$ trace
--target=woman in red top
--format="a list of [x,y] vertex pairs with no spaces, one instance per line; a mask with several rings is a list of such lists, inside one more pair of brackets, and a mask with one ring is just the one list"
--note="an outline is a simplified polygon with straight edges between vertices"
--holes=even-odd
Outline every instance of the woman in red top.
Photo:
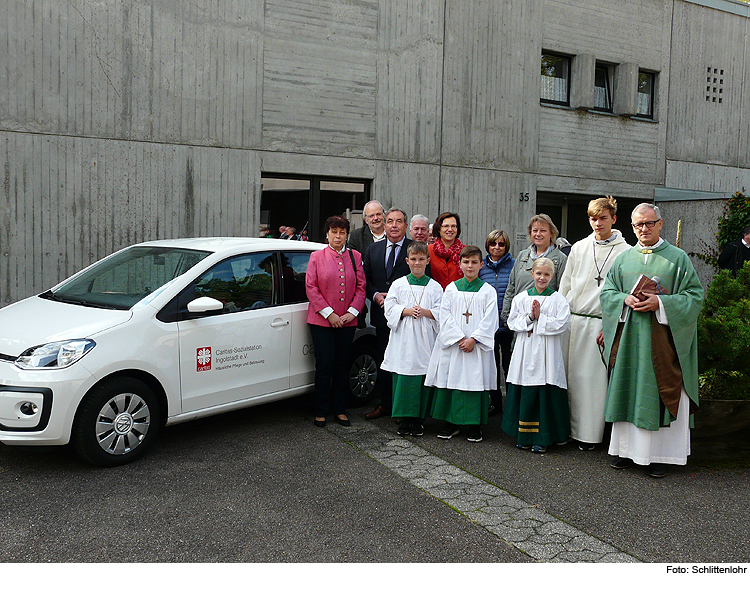
[[306,290],[309,301],[307,321],[312,337],[316,358],[314,403],[316,417],[313,424],[320,427],[325,427],[327,413],[332,410],[339,424],[349,427],[350,423],[345,413],[350,351],[357,324],[357,317],[364,307],[365,299],[365,278],[360,253],[345,247],[349,229],[349,221],[340,215],[327,218],[324,229],[329,244],[326,248],[312,253],[306,272]]
[[461,232],[460,216],[456,213],[446,212],[440,214],[433,225],[433,234],[436,239],[434,243],[429,245],[430,265],[432,278],[438,282],[444,290],[452,282],[461,278],[463,274],[460,268],[460,253],[464,246],[459,239]]

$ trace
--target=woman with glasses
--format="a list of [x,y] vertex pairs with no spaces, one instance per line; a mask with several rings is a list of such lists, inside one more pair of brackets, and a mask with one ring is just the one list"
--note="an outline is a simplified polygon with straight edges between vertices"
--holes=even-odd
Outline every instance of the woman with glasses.
[[433,234],[436,239],[429,247],[430,265],[432,278],[438,282],[444,290],[450,283],[464,277],[460,267],[460,253],[464,246],[459,239],[461,232],[460,216],[456,213],[446,212],[440,214],[433,225]]
[[[497,229],[489,233],[486,239],[485,246],[488,253],[484,260],[484,264],[479,272],[479,278],[492,286],[497,291],[498,309],[498,314],[501,312],[510,274],[515,261],[511,255],[509,237],[505,231]],[[513,334],[504,323],[500,320],[498,330],[495,334],[495,361],[497,369],[497,388],[490,391],[491,400],[490,415],[498,414],[502,409],[501,396],[497,393],[505,390],[505,380],[510,362]]]
[[533,283],[531,272],[533,263],[537,258],[546,257],[554,263],[555,270],[549,288],[558,292],[560,279],[565,269],[567,259],[566,255],[556,247],[555,242],[559,233],[557,228],[550,217],[546,214],[536,214],[530,220],[527,230],[527,234],[530,246],[519,253],[509,277],[508,285],[503,302],[501,314],[501,323],[507,323],[512,301],[516,295],[525,291],[532,287]]

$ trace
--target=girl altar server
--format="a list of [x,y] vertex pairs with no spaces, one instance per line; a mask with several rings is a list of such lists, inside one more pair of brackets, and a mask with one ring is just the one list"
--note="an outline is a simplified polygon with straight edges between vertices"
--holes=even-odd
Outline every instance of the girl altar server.
[[563,296],[548,287],[555,271],[553,260],[541,257],[534,261],[531,272],[534,282],[533,286],[513,298],[507,325],[516,333],[516,337],[507,379],[508,385],[502,428],[509,435],[517,438],[517,447],[544,454],[548,445],[566,443],[570,433],[570,420],[563,350],[563,337],[570,319],[569,304]]

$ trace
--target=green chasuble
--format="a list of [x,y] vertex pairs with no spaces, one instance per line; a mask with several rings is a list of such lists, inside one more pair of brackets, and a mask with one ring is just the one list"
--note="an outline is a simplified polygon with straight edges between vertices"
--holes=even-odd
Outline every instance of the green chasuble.
[[691,262],[685,252],[663,241],[659,246],[644,253],[639,245],[618,255],[607,275],[601,295],[606,358],[611,361],[611,352],[618,328],[618,324],[622,324],[620,337],[610,374],[604,420],[610,422],[628,421],[639,428],[654,431],[676,419],[666,408],[660,397],[652,354],[652,324],[655,312],[636,312],[626,306],[627,314],[623,323],[619,322],[623,309],[624,301],[642,274],[650,278],[658,276],[660,284],[669,295],[659,295],[667,315],[669,343],[676,352],[686,393],[697,407],[698,400],[697,319],[702,305],[703,289]]
[[456,287],[458,291],[467,292],[478,292],[484,284],[485,282],[478,278],[470,282],[464,278],[460,278],[454,282]]
[[420,286],[425,287],[429,283],[430,279],[426,274],[418,278],[411,273],[407,274],[407,280],[410,285]]

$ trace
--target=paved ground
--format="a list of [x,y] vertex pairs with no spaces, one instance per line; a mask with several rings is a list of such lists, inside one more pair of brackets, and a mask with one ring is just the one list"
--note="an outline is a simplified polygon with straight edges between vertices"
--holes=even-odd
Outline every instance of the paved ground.
[[147,457],[122,469],[91,469],[66,448],[37,449],[0,447],[0,562],[523,562],[571,562],[750,563],[750,470],[746,467],[750,452],[729,442],[694,442],[694,455],[687,466],[673,469],[667,478],[655,481],[639,468],[618,472],[609,468],[605,449],[582,453],[572,445],[556,448],[543,456],[521,451],[499,430],[500,417],[493,417],[481,444],[473,444],[458,436],[448,442],[435,437],[440,425],[428,422],[425,437],[404,439],[396,435],[393,420],[363,421],[364,408],[352,413],[353,427],[316,429],[301,400],[292,400],[167,428]]

